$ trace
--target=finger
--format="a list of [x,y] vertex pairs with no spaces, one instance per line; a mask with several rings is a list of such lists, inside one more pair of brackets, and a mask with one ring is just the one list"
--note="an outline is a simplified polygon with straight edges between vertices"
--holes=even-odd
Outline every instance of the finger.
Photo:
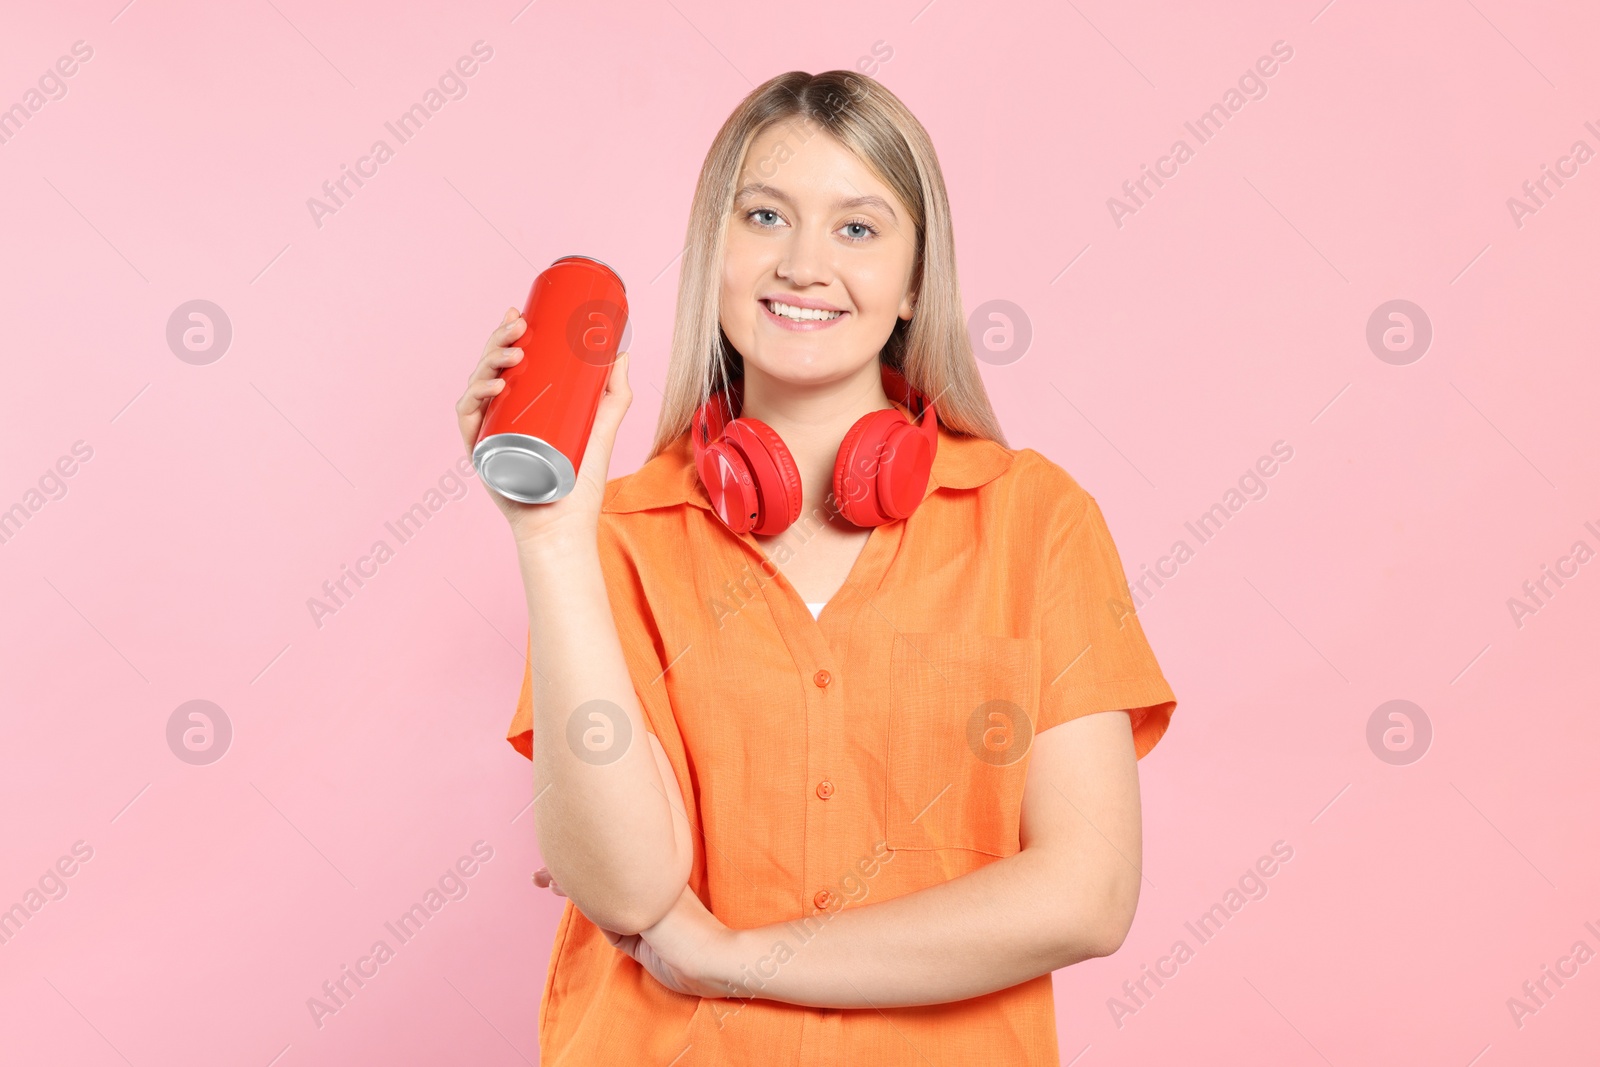
[[[467,381],[474,382],[484,378],[493,378],[504,368],[518,362],[526,354],[513,338],[504,338],[496,331],[483,349],[483,353],[472,368],[472,373],[467,374]],[[517,323],[523,322],[518,318]]]
[[494,326],[494,331],[490,335],[490,345],[502,338],[517,338],[522,335],[522,331],[528,329],[528,323],[519,311],[513,307],[502,316],[498,326]]
[[522,348],[508,342],[503,345],[489,344],[467,379],[468,383],[497,376],[501,370],[522,360],[526,354]]
[[458,414],[463,417],[469,416],[481,408],[485,399],[496,395],[505,388],[505,380],[500,378],[492,378],[471,383],[458,402],[457,407]]
[[486,342],[486,348],[505,343],[505,339],[519,337],[526,326],[525,319],[514,309],[510,309],[491,333]]
[[491,333],[487,339],[481,357],[487,357],[492,349],[509,344],[519,338],[526,331],[526,320],[518,313],[512,314],[516,309],[512,309],[498,326]]

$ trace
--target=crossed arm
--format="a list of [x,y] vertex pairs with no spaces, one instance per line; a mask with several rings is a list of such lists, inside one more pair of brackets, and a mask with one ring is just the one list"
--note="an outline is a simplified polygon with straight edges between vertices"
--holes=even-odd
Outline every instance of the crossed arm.
[[1088,958],[1115,953],[1131,925],[1140,890],[1142,838],[1137,769],[1129,714],[1115,711],[1085,715],[1047,730],[1035,737],[1022,804],[1019,852],[950,881],[886,901],[842,909],[801,945],[786,923],[732,931],[715,919],[687,886],[664,918],[633,936],[607,934],[614,945],[633,956],[664,984],[688,995],[764,999],[811,1006],[853,1008],[933,1004],[969,998],[1008,987]]

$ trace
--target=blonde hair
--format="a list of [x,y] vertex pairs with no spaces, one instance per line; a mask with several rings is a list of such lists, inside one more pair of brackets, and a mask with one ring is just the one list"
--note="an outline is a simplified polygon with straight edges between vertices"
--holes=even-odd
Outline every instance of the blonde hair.
[[797,70],[777,76],[752,91],[722,125],[703,163],[692,204],[680,274],[675,323],[664,397],[649,460],[664,450],[689,428],[694,412],[715,392],[743,373],[743,361],[720,328],[720,285],[726,237],[736,186],[750,146],[769,126],[798,118],[805,138],[813,124],[846,145],[909,209],[915,229],[916,255],[911,284],[916,309],[910,321],[898,319],[879,356],[936,404],[939,422],[953,432],[987,438],[1006,445],[973,356],[958,286],[952,222],[942,174],[928,132],[895,95],[876,80],[852,71],[835,70],[813,75]]

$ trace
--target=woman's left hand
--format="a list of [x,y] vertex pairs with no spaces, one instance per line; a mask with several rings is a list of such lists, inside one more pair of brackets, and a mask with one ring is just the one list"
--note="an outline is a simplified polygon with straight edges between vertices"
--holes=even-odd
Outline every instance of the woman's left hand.
[[[730,961],[733,945],[733,932],[712,914],[689,887],[685,886],[673,908],[657,923],[638,934],[624,935],[602,928],[602,932],[610,944],[632,957],[666,988],[688,996],[719,998],[733,996],[733,983],[721,976],[734,972]],[[535,882],[565,896],[546,869],[542,868],[535,874]]]
[[638,934],[624,935],[602,931],[613,946],[631,956],[665,987],[686,995],[711,998],[729,997],[732,992],[730,983],[719,975],[732,972],[726,961],[731,956],[732,932],[709,912],[691,889],[686,885],[673,908],[656,924]]

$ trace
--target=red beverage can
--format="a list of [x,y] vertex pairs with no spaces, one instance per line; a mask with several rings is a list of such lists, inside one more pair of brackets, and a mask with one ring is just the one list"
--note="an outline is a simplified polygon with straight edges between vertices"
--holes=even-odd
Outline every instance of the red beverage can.
[[550,503],[572,491],[600,403],[628,321],[624,282],[609,266],[589,256],[569,255],[558,259],[535,278],[524,313],[526,329],[515,345],[523,350],[525,358],[500,373],[507,385],[488,402],[472,459],[482,481],[505,498],[528,504]]

